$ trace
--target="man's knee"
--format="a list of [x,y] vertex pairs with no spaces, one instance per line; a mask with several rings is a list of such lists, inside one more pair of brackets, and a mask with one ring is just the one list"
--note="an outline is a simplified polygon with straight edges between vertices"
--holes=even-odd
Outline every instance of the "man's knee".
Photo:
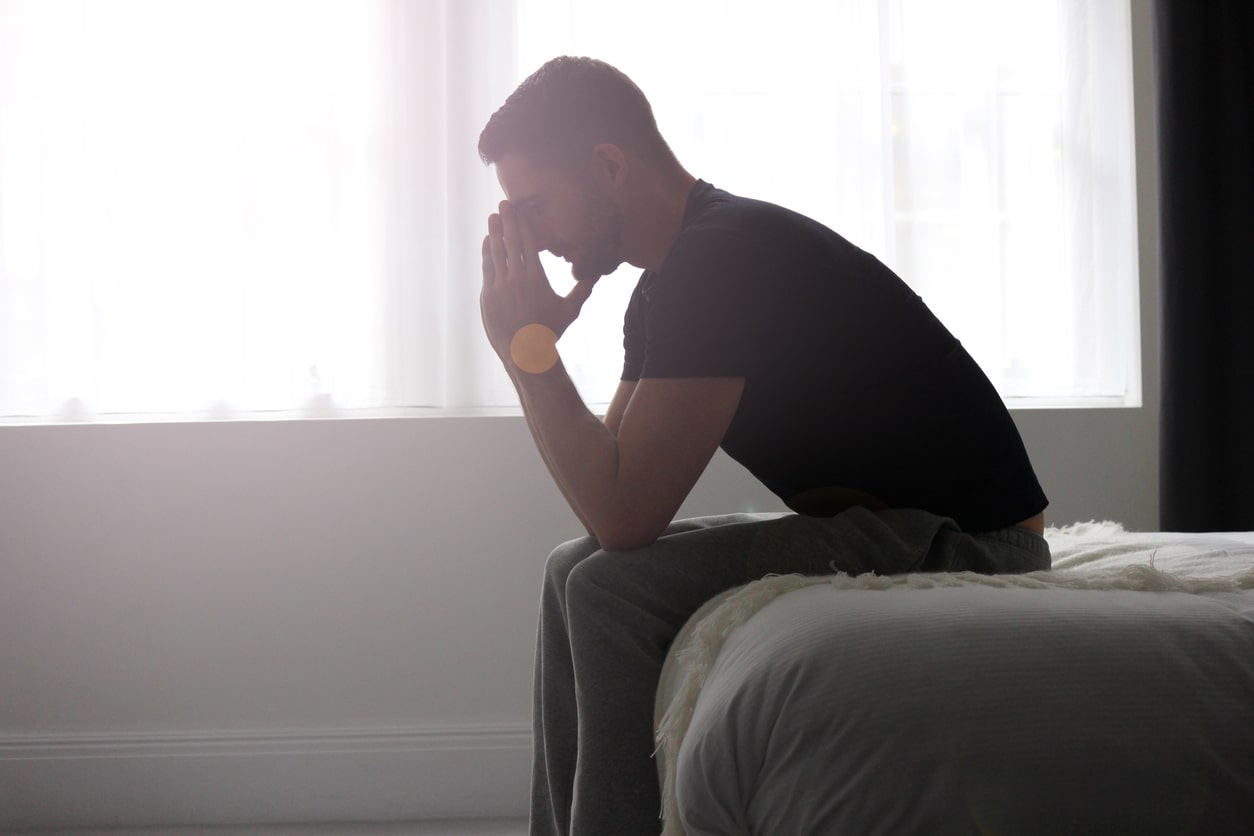
[[606,583],[604,575],[611,569],[612,553],[600,551],[587,556],[571,565],[566,574],[565,589],[568,602],[571,598],[580,599],[586,597],[589,590],[603,587]]
[[545,574],[546,580],[557,584],[559,589],[564,588],[568,577],[573,569],[589,556],[599,550],[599,546],[594,538],[588,537],[583,537],[568,541],[558,546],[550,553],[545,566]]
[[596,551],[573,566],[567,575],[564,590],[566,607],[572,618],[578,618],[580,613],[594,620],[599,620],[608,612],[625,605],[631,608],[638,607],[644,598],[655,597],[660,591],[651,587],[646,576],[641,575],[642,564],[625,558],[621,553]]

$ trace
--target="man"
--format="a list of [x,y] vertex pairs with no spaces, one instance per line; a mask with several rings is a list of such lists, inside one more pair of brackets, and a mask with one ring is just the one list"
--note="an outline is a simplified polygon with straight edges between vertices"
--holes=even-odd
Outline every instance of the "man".
[[[507,199],[490,218],[483,246],[482,316],[488,338],[511,376],[540,455],[589,536],[558,547],[546,566],[536,660],[532,833],[657,834],[660,802],[653,761],[652,699],[667,646],[690,614],[716,593],[774,572],[1030,571],[1049,567],[1043,516],[1046,502],[1014,424],[991,384],[959,344],[892,271],[830,230],[789,210],[727,194],[687,173],[660,135],[645,96],[626,76],[599,60],[557,57],[524,81],[487,123],[478,146],[485,163],[494,164]],[[563,368],[555,341],[575,319],[598,279],[624,262],[644,269],[626,313],[624,374],[603,421],[587,409]],[[740,515],[671,523],[681,503],[720,446],[800,513],[768,516]],[[553,292],[536,256],[545,249],[570,261],[577,284],[565,298]]]

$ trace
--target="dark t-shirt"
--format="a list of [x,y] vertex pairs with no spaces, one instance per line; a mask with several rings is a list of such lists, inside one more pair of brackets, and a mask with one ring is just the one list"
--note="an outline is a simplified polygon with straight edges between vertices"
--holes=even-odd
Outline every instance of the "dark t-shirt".
[[682,230],[658,272],[644,272],[626,310],[624,378],[745,377],[743,396],[721,446],[783,500],[849,489],[873,496],[890,507],[923,509],[955,520],[962,529],[975,532],[1008,526],[1036,515],[1047,505],[1017,430],[997,392],[975,362],[908,286],[881,262],[814,220],[769,203],[737,197],[699,180],[689,196]]

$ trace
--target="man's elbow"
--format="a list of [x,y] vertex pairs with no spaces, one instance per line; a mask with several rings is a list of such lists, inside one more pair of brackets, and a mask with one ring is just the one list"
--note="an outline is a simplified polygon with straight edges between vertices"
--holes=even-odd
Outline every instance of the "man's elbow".
[[658,539],[665,530],[669,521],[658,524],[654,522],[637,519],[627,519],[600,527],[596,534],[596,538],[601,548],[607,551],[630,551],[650,545]]
[[616,536],[606,537],[602,536],[597,538],[602,550],[614,552],[622,552],[636,550],[651,545],[658,537],[621,537]]

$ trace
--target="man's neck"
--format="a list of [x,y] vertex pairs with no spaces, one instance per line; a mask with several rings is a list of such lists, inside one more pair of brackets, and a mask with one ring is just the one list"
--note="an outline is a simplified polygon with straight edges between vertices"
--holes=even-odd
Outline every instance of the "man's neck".
[[697,179],[676,164],[672,169],[652,171],[634,195],[630,206],[626,206],[629,263],[647,270],[659,271],[682,228],[689,195]]

